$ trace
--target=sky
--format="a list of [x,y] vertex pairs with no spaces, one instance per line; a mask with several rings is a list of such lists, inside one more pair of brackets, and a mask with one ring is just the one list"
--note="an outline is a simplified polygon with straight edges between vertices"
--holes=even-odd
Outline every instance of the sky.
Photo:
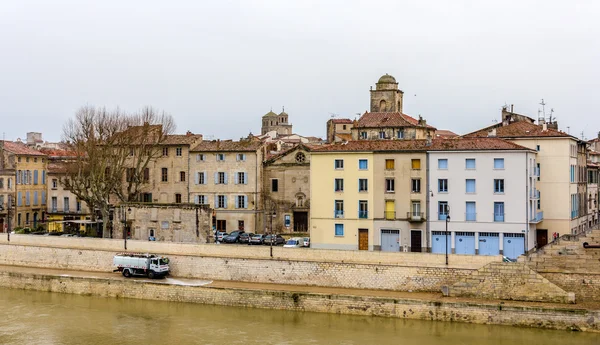
[[514,111],[536,118],[543,98],[547,114],[552,109],[562,131],[591,140],[600,130],[598,95],[600,88],[600,1],[461,0],[377,1],[331,0],[159,1],[149,0],[55,1],[0,0],[0,128],[7,141],[25,137],[27,132],[42,132],[46,141],[61,141],[62,126],[82,105],[104,106],[134,112],[147,104],[174,115],[178,133],[195,132],[209,138],[236,139],[260,132],[261,116],[272,110],[279,113],[284,106],[296,134],[325,137],[326,121],[333,116],[353,118],[369,109],[369,90],[385,72],[395,76],[404,95],[404,112],[415,117],[423,116],[429,125],[463,134],[487,126],[500,117],[501,106],[514,104]]

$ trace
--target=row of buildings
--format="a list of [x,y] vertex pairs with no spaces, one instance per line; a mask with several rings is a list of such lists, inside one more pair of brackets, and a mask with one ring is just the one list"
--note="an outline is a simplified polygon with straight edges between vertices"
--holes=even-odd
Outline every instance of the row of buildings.
[[[279,115],[271,111],[262,117],[262,134],[238,140],[205,140],[198,134],[169,135],[162,145],[162,155],[150,163],[140,202],[162,204],[192,203],[206,205],[213,209],[213,228],[224,231],[241,229],[253,232],[310,233],[312,246],[318,248],[357,250],[413,251],[483,255],[502,254],[512,257],[547,244],[556,234],[577,233],[598,225],[598,169],[600,162],[600,139],[584,141],[559,130],[556,121],[530,118],[505,107],[499,122],[477,131],[459,136],[450,131],[437,129],[421,117],[415,118],[403,113],[403,94],[393,76],[383,75],[371,91],[370,109],[356,120],[335,118],[327,121],[327,141],[295,134],[284,110]],[[15,225],[34,227],[43,219],[49,228],[65,230],[60,225],[89,221],[89,210],[60,186],[62,152],[54,147],[45,149],[22,143],[4,142],[2,172],[5,182],[0,189],[0,195],[14,194],[20,202],[14,211]],[[4,221],[8,215],[5,207],[0,216]]]

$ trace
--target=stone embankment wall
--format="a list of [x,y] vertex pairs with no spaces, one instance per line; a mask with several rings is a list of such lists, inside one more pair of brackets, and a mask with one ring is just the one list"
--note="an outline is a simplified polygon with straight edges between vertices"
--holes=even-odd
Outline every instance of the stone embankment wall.
[[443,290],[445,295],[456,297],[469,297],[487,299],[492,299],[565,303],[575,303],[575,294],[567,292],[549,281],[522,263],[513,263],[495,262],[487,265],[474,272],[469,276]]
[[[268,246],[210,245],[138,241],[128,241],[128,250],[134,252],[146,252],[169,255],[173,276],[204,279],[319,286],[347,288],[381,289],[385,290],[439,292],[444,285],[450,285],[490,262],[501,261],[501,257],[450,255],[450,265],[446,268],[444,255],[417,253],[388,253],[307,249],[273,248],[273,259]],[[9,265],[90,271],[113,271],[112,260],[115,253],[122,252],[123,240],[91,239],[25,235],[12,236],[8,245],[4,233],[0,238],[0,264]]]
[[0,287],[98,296],[198,303],[245,307],[252,307],[298,311],[304,311],[428,320],[521,326],[566,330],[578,330],[594,332],[600,332],[600,312],[578,309],[556,308],[540,306],[521,306],[490,303],[443,302],[338,294],[334,295],[302,292],[273,291],[240,289],[230,289],[166,284],[158,282],[135,280],[53,276],[12,272],[0,272]]
[[587,242],[590,244],[600,244],[600,230],[593,230],[584,235],[567,235],[563,236],[558,240],[542,248],[541,250],[526,257],[522,257],[518,260],[524,263],[550,281],[566,291],[570,291],[575,293],[577,300],[590,299],[600,301],[600,249],[594,248],[584,248],[583,243]]

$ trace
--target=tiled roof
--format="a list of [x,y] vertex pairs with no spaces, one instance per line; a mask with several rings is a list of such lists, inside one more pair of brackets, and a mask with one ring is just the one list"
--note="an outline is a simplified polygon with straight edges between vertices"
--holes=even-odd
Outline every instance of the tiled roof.
[[[498,126],[496,129],[496,137],[501,138],[537,137],[572,137],[572,136],[564,132],[548,128],[544,131],[543,127],[535,124],[523,121],[518,121],[505,126]],[[488,137],[490,132],[495,125],[467,134],[463,135],[463,137]]]
[[197,140],[202,139],[203,136],[198,134],[184,134],[182,135],[167,135],[165,139],[162,144],[163,145],[190,145],[196,142]]
[[7,151],[17,155],[43,156],[45,156],[43,153],[37,150],[30,148],[24,144],[22,143],[7,141],[1,141],[3,143],[3,147],[1,144],[0,147],[2,147]]
[[244,152],[257,151],[262,145],[263,147],[263,142],[259,141],[245,141],[217,140],[215,141],[203,141],[194,147],[189,151],[200,152],[224,152],[228,151],[235,152]]
[[52,161],[54,162],[49,162],[47,168],[49,173],[61,174],[66,173],[67,169],[67,163],[59,161]]
[[357,127],[365,127],[369,128],[378,127],[425,127],[435,129],[435,128],[429,125],[421,126],[418,120],[408,115],[402,113],[396,112],[367,112],[362,115],[358,121]]
[[455,138],[451,139],[433,139],[430,145],[427,145],[427,140],[367,140],[351,141],[344,143],[338,143],[324,146],[313,149],[313,152],[343,152],[347,151],[364,152],[393,151],[473,151],[482,150],[480,151],[496,150],[530,150],[530,149],[502,139],[496,138]]
[[334,135],[343,141],[348,141],[352,140],[352,135],[348,133],[337,133]]
[[302,144],[298,144],[288,149],[273,153],[268,154],[265,160],[265,163],[269,163],[274,161],[296,150],[301,149],[302,149],[309,152],[312,151],[312,147],[308,145]]
[[351,124],[354,122],[350,119],[344,118],[337,118],[330,120],[330,121],[335,124]]
[[41,148],[40,151],[41,152],[46,155],[50,158],[71,157],[77,157],[77,153],[72,151],[59,149]]
[[444,138],[442,139],[453,138],[458,137],[459,135],[449,130],[436,130],[434,134],[435,136],[435,138]]

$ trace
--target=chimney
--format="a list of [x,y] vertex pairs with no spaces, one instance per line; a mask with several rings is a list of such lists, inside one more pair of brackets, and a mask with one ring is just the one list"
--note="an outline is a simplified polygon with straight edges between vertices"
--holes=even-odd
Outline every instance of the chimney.
[[186,133],[186,136],[190,136],[194,134],[192,132],[188,130]]
[[548,129],[548,127],[546,123],[544,122],[542,126],[543,127],[543,131],[547,131]]
[[511,104],[511,108],[510,112],[513,113],[514,111],[513,112],[514,108],[514,104]]
[[488,133],[488,137],[496,137],[496,128],[492,128]]

